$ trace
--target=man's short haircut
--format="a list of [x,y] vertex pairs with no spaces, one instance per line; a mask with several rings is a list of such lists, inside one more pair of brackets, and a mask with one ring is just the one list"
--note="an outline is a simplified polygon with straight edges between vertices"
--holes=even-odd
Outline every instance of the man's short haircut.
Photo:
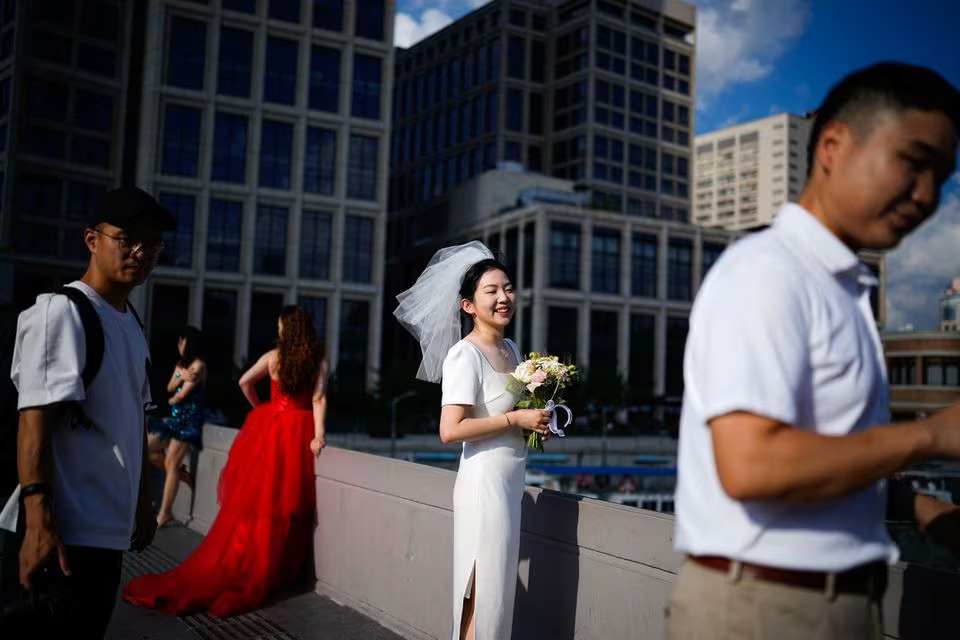
[[816,150],[822,130],[830,122],[837,120],[845,122],[861,135],[869,132],[875,116],[883,110],[892,110],[899,113],[909,109],[940,112],[947,116],[953,124],[956,134],[960,137],[960,92],[938,73],[926,67],[897,62],[882,62],[856,71],[845,77],[828,92],[821,106],[817,109],[808,144],[808,176],[812,174]]

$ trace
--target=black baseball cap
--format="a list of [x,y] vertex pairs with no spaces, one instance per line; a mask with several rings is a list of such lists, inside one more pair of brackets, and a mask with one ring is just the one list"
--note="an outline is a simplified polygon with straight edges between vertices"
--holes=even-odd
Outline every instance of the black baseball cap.
[[100,202],[90,216],[89,227],[93,228],[100,224],[107,223],[128,231],[155,229],[161,231],[173,230],[176,226],[176,217],[168,210],[159,204],[151,195],[136,187],[121,187],[105,193]]

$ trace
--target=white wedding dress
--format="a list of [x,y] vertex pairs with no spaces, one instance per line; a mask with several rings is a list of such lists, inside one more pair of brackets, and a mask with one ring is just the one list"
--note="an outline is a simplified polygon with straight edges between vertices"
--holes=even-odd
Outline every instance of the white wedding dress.
[[[467,595],[474,600],[476,640],[509,640],[511,636],[518,567],[521,509],[527,451],[521,429],[512,428],[493,436],[464,444],[454,491],[453,640],[458,640],[464,599]],[[520,397],[507,389],[509,374],[496,371],[477,347],[464,338],[450,349],[443,365],[442,404],[468,405],[467,418],[480,418],[503,414],[513,409]],[[506,339],[519,363],[520,353],[512,341]],[[476,578],[474,592],[470,594],[471,576]]]

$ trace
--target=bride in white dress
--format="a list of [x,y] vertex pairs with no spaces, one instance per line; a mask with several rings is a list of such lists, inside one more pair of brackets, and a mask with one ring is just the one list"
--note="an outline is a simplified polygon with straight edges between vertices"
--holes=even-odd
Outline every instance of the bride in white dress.
[[[454,492],[453,640],[510,640],[518,565],[521,508],[526,458],[524,428],[547,434],[549,413],[531,409],[513,410],[518,398],[507,387],[509,376],[522,357],[514,343],[503,335],[514,314],[515,302],[514,288],[505,266],[493,259],[484,245],[476,242],[438,252],[415,286],[397,298],[401,303],[395,315],[420,341],[424,349],[424,360],[418,377],[435,380],[442,373],[442,406],[439,435],[444,443],[463,442],[463,449]],[[438,285],[441,274],[459,283],[458,308],[473,318],[473,331],[450,346],[438,373],[434,356],[438,337],[408,314],[412,294],[423,281]],[[446,333],[447,342],[459,336],[459,318],[454,319],[456,334]],[[434,273],[430,267],[443,267]]]

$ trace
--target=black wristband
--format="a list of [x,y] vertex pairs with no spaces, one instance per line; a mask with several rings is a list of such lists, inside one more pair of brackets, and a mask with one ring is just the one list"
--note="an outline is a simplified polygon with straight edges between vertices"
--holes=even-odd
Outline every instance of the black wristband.
[[43,494],[52,495],[52,486],[46,482],[39,482],[26,485],[21,487],[20,492],[20,497],[25,498],[32,495]]

